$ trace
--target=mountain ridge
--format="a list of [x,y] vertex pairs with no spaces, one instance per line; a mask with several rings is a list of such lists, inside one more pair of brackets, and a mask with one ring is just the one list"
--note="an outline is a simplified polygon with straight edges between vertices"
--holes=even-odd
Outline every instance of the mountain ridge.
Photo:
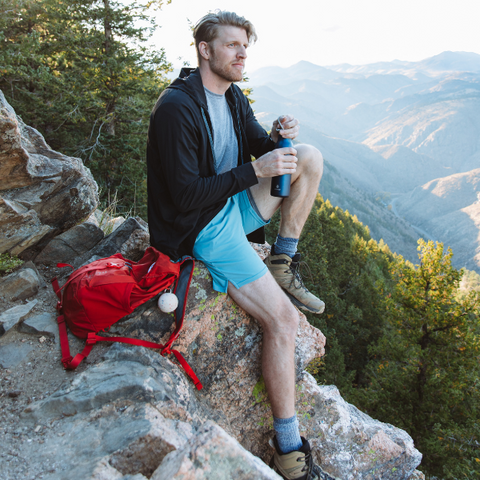
[[[298,141],[310,143],[320,149],[332,167],[351,184],[370,198],[382,198],[385,210],[397,211],[389,202],[394,197],[400,215],[425,237],[441,241],[454,250],[454,265],[458,267],[467,264],[480,273],[480,257],[474,253],[480,245],[480,225],[464,212],[449,213],[450,217],[435,209],[429,225],[415,223],[419,217],[414,212],[415,208],[430,211],[422,201],[403,211],[400,206],[410,193],[436,179],[448,179],[452,175],[473,171],[480,166],[480,55],[469,52],[445,52],[417,62],[392,61],[360,66],[345,65],[322,67],[303,60],[290,67],[265,67],[250,75],[248,86],[253,88],[254,109],[258,119],[268,128],[279,114],[290,113],[302,122]],[[349,210],[369,226],[375,239],[388,229],[367,222],[380,222],[379,215],[368,215],[359,208],[364,198],[350,190],[344,199],[337,191],[334,203]],[[388,243],[392,251],[411,252],[414,245],[406,246],[404,238],[394,239],[390,233]],[[468,229],[468,246],[451,228],[452,217]],[[392,222],[395,215],[391,211],[381,222]],[[415,256],[407,253],[406,258],[415,261]]]

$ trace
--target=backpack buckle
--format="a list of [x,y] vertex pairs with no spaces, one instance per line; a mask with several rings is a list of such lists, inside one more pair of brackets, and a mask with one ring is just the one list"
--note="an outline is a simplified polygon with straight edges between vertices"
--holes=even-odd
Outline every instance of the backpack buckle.
[[86,341],[86,345],[95,345],[97,342],[96,334],[92,332],[89,332]]
[[62,307],[62,305],[61,301],[57,301],[57,303],[56,308],[58,312],[60,312]]

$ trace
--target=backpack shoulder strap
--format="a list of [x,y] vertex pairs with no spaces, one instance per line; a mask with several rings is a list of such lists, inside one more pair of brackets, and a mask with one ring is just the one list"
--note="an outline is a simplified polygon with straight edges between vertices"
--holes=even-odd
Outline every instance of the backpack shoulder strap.
[[[84,350],[80,353],[73,357],[71,356],[70,351],[68,340],[68,336],[66,326],[65,319],[63,315],[59,315],[57,318],[57,322],[59,327],[59,334],[62,356],[62,363],[65,369],[70,370],[76,369],[83,359],[87,357],[96,342],[96,340],[92,342],[88,337],[86,343]],[[89,335],[90,338],[90,332]]]
[[174,292],[178,299],[178,305],[174,313],[175,317],[176,327],[174,331],[165,345],[163,353],[167,354],[170,353],[170,347],[179,335],[183,324],[186,308],[188,293],[194,269],[194,259],[191,257],[184,257],[182,260],[180,274],[176,284]]
[[85,346],[82,352],[72,357],[70,351],[68,340],[68,336],[65,321],[62,314],[56,319],[59,326],[59,331],[62,356],[62,363],[65,369],[70,370],[76,369],[81,362],[89,355],[94,345],[99,341],[103,341],[123,343],[155,349],[161,349],[162,356],[169,353],[173,353],[185,371],[192,380],[198,390],[202,390],[203,386],[198,378],[181,353],[174,349],[169,349],[168,352],[164,352],[164,345],[152,342],[125,337],[103,337],[91,332],[88,335]]

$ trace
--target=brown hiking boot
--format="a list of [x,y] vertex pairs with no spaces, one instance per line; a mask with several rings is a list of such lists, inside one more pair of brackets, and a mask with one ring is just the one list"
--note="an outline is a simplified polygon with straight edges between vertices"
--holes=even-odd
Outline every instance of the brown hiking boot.
[[314,462],[311,455],[311,449],[309,443],[305,438],[301,437],[303,444],[300,450],[281,455],[276,438],[272,439],[275,452],[270,462],[270,467],[285,480],[336,480],[335,478],[327,474],[317,465]]
[[299,252],[292,258],[285,254],[276,254],[272,245],[271,254],[264,262],[277,282],[283,289],[294,305],[301,309],[314,313],[321,314],[325,308],[325,303],[314,295],[310,293],[304,284],[299,271],[301,265],[307,265],[300,261],[301,256]]

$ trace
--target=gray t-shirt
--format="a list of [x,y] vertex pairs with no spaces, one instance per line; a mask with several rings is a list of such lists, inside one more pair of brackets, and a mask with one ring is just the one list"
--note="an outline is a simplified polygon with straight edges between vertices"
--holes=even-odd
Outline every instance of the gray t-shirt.
[[216,170],[217,174],[225,173],[237,166],[238,158],[238,144],[236,135],[234,130],[232,117],[225,95],[215,94],[204,87],[206,95],[209,114],[212,121],[214,142],[214,147],[216,162]]

